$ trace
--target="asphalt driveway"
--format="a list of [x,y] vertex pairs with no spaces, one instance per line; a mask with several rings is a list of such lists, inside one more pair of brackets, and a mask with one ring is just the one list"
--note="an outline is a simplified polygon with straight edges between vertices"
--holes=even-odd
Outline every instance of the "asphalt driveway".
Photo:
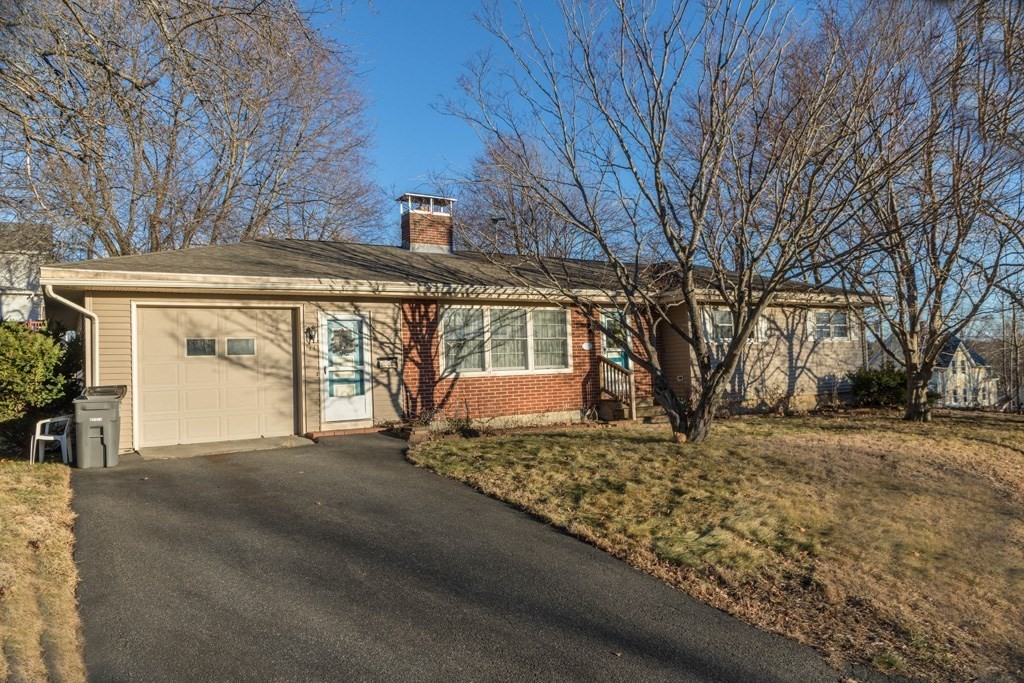
[[839,681],[815,652],[749,627],[670,588],[591,547],[457,483],[412,466],[403,459],[404,442],[377,435],[334,438],[310,447],[159,462],[129,461],[112,470],[75,470],[73,478],[81,607],[91,681],[218,680],[474,680]]

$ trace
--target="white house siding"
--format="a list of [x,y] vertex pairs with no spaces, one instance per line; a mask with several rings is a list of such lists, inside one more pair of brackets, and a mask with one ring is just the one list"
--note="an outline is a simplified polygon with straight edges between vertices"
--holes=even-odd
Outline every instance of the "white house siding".
[[998,404],[999,395],[998,388],[998,380],[993,376],[989,367],[977,365],[961,344],[954,353],[949,365],[944,368],[938,368],[933,372],[931,388],[942,396],[938,401],[943,406],[964,408],[975,407],[992,407]]
[[42,296],[39,290],[39,268],[42,256],[33,253],[13,252],[0,252],[0,320],[9,321],[35,321],[43,319],[44,313]]
[[22,322],[42,320],[44,316],[43,301],[42,296],[36,293],[26,292],[13,292],[9,290],[0,290],[0,320]]

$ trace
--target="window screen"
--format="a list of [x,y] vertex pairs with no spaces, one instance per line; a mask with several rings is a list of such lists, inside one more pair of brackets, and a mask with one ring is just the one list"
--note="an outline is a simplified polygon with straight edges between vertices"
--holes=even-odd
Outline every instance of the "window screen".
[[538,369],[568,368],[568,340],[566,320],[566,314],[562,309],[554,310],[533,310],[533,325],[534,367]]
[[815,338],[819,340],[830,339],[845,339],[849,337],[849,328],[848,313],[844,311],[815,312]]
[[717,309],[712,311],[712,338],[716,340],[727,340],[732,339],[734,333],[733,328],[733,320],[731,311],[724,309]]
[[493,308],[490,312],[491,346],[491,366],[495,369],[527,369],[527,315],[525,309],[513,309]]
[[449,308],[445,313],[442,334],[443,339],[446,369],[450,371],[484,371],[484,361],[483,308]]

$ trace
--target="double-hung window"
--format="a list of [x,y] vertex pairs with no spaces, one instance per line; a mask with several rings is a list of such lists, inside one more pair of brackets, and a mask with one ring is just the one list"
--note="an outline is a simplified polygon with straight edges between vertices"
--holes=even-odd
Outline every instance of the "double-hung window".
[[532,311],[533,327],[534,369],[559,369],[568,367],[568,334],[565,311],[558,309],[536,309]]
[[498,372],[547,371],[570,368],[567,314],[563,309],[495,307],[472,307],[452,306],[444,311],[442,318],[442,342],[444,367],[447,372]]
[[444,354],[446,369],[453,371],[483,371],[485,367],[484,309],[477,307],[454,307],[446,310],[443,319],[442,335],[444,346]]
[[516,369],[525,370],[528,366],[528,344],[527,313],[526,309],[506,308],[491,308],[490,313],[490,336],[491,346],[490,353],[491,367],[496,370],[512,370]]
[[845,311],[819,311],[814,313],[814,336],[816,340],[838,339],[844,340],[849,338],[849,324],[848,313]]
[[734,335],[734,326],[732,312],[727,309],[713,309],[711,312],[711,337],[713,341],[727,341],[732,339]]

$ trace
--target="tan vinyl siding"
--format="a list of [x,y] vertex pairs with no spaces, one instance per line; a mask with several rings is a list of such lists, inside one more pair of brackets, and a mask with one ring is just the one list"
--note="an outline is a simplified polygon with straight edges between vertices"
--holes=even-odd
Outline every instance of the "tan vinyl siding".
[[738,368],[730,390],[755,407],[773,407],[773,403],[788,397],[830,396],[848,389],[847,374],[863,366],[863,358],[860,324],[851,310],[849,317],[849,338],[816,340],[813,331],[813,317],[816,309],[786,308],[773,308],[766,310],[762,341],[752,342]]
[[[400,372],[402,356],[400,307],[397,303],[345,299],[308,301],[300,298],[251,296],[242,298],[197,294],[132,294],[95,292],[86,296],[86,307],[98,313],[100,321],[99,359],[102,384],[124,384],[129,388],[121,409],[121,448],[128,451],[132,445],[132,341],[131,314],[132,304],[159,303],[163,305],[204,303],[213,306],[295,306],[299,311],[298,331],[302,356],[299,366],[303,375],[299,394],[304,414],[301,423],[301,431],[306,432],[346,428],[346,423],[321,423],[321,358],[318,339],[309,344],[303,332],[310,327],[317,329],[319,312],[356,312],[369,316],[370,324],[374,423],[400,419],[403,402]],[[384,356],[394,356],[397,370],[382,370],[377,367],[377,360]]]
[[[398,304],[383,302],[323,301],[305,302],[303,310],[304,327],[319,329],[320,314],[350,313],[361,314],[369,320],[373,421],[378,424],[384,421],[394,421],[401,418],[403,401],[400,373],[403,355],[401,329],[401,312]],[[322,364],[318,340],[311,344],[304,342],[305,377],[304,398],[306,409],[306,429],[310,432],[322,430],[343,429],[347,424],[343,422],[322,422],[321,399],[321,379]],[[396,370],[379,369],[377,361],[383,357],[396,357]]]
[[[296,297],[270,297],[250,296],[239,298],[201,294],[151,294],[90,292],[85,298],[85,306],[100,316],[100,371],[102,384],[124,384],[129,388],[121,409],[121,450],[132,449],[133,425],[132,301],[138,306],[156,303],[163,305],[181,304],[242,307],[248,306],[272,306],[295,307],[298,313],[297,327],[298,343],[302,356],[296,367],[296,381],[301,383],[298,395],[304,415],[301,420],[302,432],[343,429],[351,423],[321,423],[321,362],[319,340],[308,342],[304,333],[308,327],[318,329],[319,313],[359,313],[369,317],[373,415],[374,423],[400,419],[404,402],[400,371],[402,366],[401,317],[400,307],[397,303],[343,299],[326,299],[311,301]],[[389,370],[377,368],[377,360],[386,356],[396,357],[396,369]]]
[[122,402],[120,414],[120,451],[132,451],[133,406],[132,387],[132,360],[131,299],[123,295],[95,293],[87,299],[87,307],[99,316],[100,326],[99,360],[100,368],[100,382],[104,385],[125,385],[129,391]]
[[[814,404],[822,396],[828,397],[847,390],[846,375],[863,366],[863,347],[861,325],[856,311],[849,311],[849,339],[815,340],[810,320],[816,310],[799,307],[777,307],[766,310],[757,339],[748,343],[727,388],[727,394],[749,408],[773,408],[781,401],[794,398],[802,405]],[[698,374],[689,345],[664,325],[661,339],[664,366],[672,387],[683,400],[687,399]],[[687,311],[684,306],[676,306],[670,313],[673,321],[686,330],[688,324]],[[724,355],[724,345],[711,343],[712,358]]]
[[[666,324],[662,323],[659,327],[661,350],[663,357],[663,366],[671,387],[678,397],[685,402],[689,396],[691,385],[691,350],[687,342]],[[681,329],[686,330],[689,323],[686,307],[682,305],[678,305],[670,309],[669,314],[671,321]]]

